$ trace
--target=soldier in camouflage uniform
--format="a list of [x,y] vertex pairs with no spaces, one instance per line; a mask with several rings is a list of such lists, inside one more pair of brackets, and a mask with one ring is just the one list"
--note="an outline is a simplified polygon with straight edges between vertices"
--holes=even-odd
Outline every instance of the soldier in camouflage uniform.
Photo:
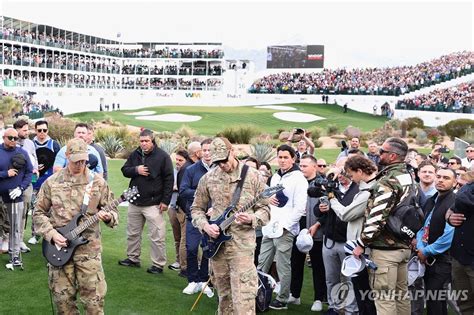
[[[264,225],[269,221],[270,213],[268,204],[265,200],[259,202],[252,208],[247,211],[236,215],[236,221],[229,227],[228,232],[233,236],[232,240],[223,244],[218,252],[210,261],[210,266],[213,274],[212,280],[217,289],[219,297],[218,314],[254,314],[258,280],[256,269],[254,265],[254,252],[256,244],[255,235],[255,227]],[[212,202],[212,218],[216,220],[230,204],[235,189],[238,183],[243,165],[236,159],[234,151],[229,141],[224,138],[215,138],[211,144],[210,149],[212,157],[212,163],[218,164],[219,167],[214,168],[202,177],[197,188],[194,201],[191,208],[192,222],[201,232],[206,233],[211,237],[216,238],[219,234],[219,227],[214,224],[210,225],[206,216],[209,202]],[[251,200],[264,190],[264,185],[259,176],[259,172],[249,167],[243,186],[237,208]]]
[[[47,241],[62,247],[66,245],[66,239],[55,229],[69,223],[74,216],[79,213],[84,198],[85,188],[89,181],[91,174],[85,163],[88,158],[87,145],[82,139],[72,139],[67,143],[66,156],[69,162],[67,166],[47,179],[42,186],[38,194],[36,207],[33,219],[36,231]],[[49,286],[59,314],[79,314],[76,302],[76,297],[78,292],[87,314],[103,314],[104,299],[107,289],[101,259],[101,233],[99,224],[96,224],[85,230],[81,235],[90,242],[77,248],[73,257],[62,267],[56,267],[49,265]],[[102,176],[94,176],[86,217],[92,216],[97,213],[100,220],[110,227],[115,227],[118,223],[118,213],[115,208],[111,213],[98,209],[112,202],[112,193]]]
[[410,315],[410,301],[407,294],[407,266],[411,251],[408,244],[397,238],[384,228],[387,220],[393,209],[405,198],[409,195],[413,180],[404,162],[408,147],[404,141],[398,138],[390,138],[385,141],[380,149],[380,165],[385,166],[382,175],[373,186],[366,211],[363,230],[357,242],[359,246],[354,251],[354,255],[360,255],[365,247],[369,247],[371,251],[371,258],[377,266],[378,270],[369,270],[369,281],[373,290],[377,293],[393,293],[393,296],[375,296],[375,302],[377,314],[382,315],[390,314],[397,315]]

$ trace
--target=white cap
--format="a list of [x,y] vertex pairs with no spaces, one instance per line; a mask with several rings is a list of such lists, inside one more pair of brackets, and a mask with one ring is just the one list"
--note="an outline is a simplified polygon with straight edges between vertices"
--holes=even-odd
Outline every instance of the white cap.
[[344,276],[349,277],[353,277],[357,276],[357,272],[358,273],[364,269],[366,265],[365,258],[363,255],[360,255],[359,259],[357,258],[353,255],[348,255],[350,256],[345,257],[342,263],[341,272]]
[[413,284],[416,280],[424,276],[425,270],[425,265],[420,262],[418,256],[413,256],[408,263],[407,270],[408,268],[408,284],[409,286]]
[[303,253],[308,253],[311,249],[313,246],[313,239],[311,235],[308,230],[309,229],[305,229],[301,230],[298,236],[297,235],[296,245],[299,251]]

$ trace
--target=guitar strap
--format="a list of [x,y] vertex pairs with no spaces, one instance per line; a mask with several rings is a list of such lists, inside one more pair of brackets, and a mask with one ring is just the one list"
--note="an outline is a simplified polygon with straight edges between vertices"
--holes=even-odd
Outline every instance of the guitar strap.
[[85,191],[82,205],[81,206],[81,212],[84,216],[86,214],[88,206],[90,199],[91,192],[93,184],[93,181],[95,173],[93,172],[89,172],[89,181],[85,189]]
[[240,198],[241,192],[242,192],[242,188],[249,166],[244,164],[241,172],[240,179],[234,192],[230,207],[235,208],[236,205]]

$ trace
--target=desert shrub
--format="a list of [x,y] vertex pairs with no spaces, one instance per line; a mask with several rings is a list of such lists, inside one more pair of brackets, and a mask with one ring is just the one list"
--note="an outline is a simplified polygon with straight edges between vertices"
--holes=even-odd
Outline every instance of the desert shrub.
[[387,122],[386,122],[383,127],[378,129],[374,130],[372,140],[378,144],[378,145],[382,145],[384,141],[388,138],[393,136],[394,131],[392,125]]
[[317,139],[315,140],[313,140],[313,141],[315,148],[319,148],[322,147],[323,143],[321,140]]
[[163,150],[170,155],[175,152],[178,146],[178,143],[175,142],[170,140],[160,140],[158,144],[158,148],[159,147]]
[[248,144],[252,138],[260,134],[260,130],[257,126],[250,124],[240,125],[230,126],[226,128],[222,131],[216,135],[219,136],[226,137],[231,143],[238,144]]
[[373,136],[373,133],[371,132],[362,132],[360,138],[361,141],[367,141],[365,142],[372,140]]
[[156,138],[165,140],[173,138],[173,133],[169,131],[163,131],[159,132],[155,132],[155,136]]
[[181,125],[181,127],[174,132],[182,137],[189,139],[193,138],[197,133],[196,130],[195,130],[190,127],[186,125]]
[[306,130],[307,134],[309,134],[313,142],[319,139],[321,136],[323,132],[323,130],[321,128],[317,127],[312,127],[307,129]]
[[402,138],[406,138],[407,137],[408,123],[406,120],[403,120],[400,125],[401,130],[401,134]]
[[401,121],[398,119],[392,119],[388,121],[385,123],[388,124],[395,130],[397,130],[401,129]]
[[355,137],[360,138],[361,134],[361,133],[360,129],[352,126],[348,126],[343,132],[347,139],[351,139]]
[[48,130],[49,128],[48,134],[51,138],[63,143],[64,145],[70,139],[74,137],[74,130],[76,122],[70,119],[66,118],[62,118],[59,116],[53,116],[48,119]]
[[422,119],[417,117],[410,117],[403,120],[407,122],[408,126],[407,125],[407,130],[410,131],[415,128],[418,128],[423,129],[424,127],[424,123]]
[[138,147],[140,146],[139,137],[139,131],[132,131],[134,132],[129,132],[129,136],[125,139],[122,140],[122,142],[123,148],[120,154],[121,159],[122,158],[127,159],[130,154]]
[[333,124],[328,124],[327,127],[327,132],[328,136],[331,136],[337,134],[339,131],[339,127],[337,125]]
[[256,143],[251,146],[251,156],[258,160],[260,162],[269,162],[274,159],[276,155],[271,144],[267,143]]
[[441,132],[436,128],[429,128],[425,129],[426,134],[428,139],[434,144],[438,142],[440,140],[441,136]]
[[112,135],[107,135],[100,143],[105,152],[105,154],[111,158],[115,158],[122,151],[123,147],[122,140]]
[[466,130],[469,128],[474,128],[474,120],[470,119],[456,119],[458,120],[453,120],[448,123],[440,128],[442,130],[452,139],[450,140],[454,140],[454,136],[460,138],[465,135]]

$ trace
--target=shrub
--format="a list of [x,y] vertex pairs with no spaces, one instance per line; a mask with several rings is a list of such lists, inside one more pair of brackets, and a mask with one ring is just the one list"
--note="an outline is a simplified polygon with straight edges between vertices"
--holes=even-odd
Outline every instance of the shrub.
[[361,133],[360,129],[352,126],[348,126],[343,132],[347,139],[351,139],[355,137],[360,139]]
[[426,134],[428,139],[434,144],[438,142],[441,137],[441,132],[436,128],[428,128],[426,129],[425,130]]
[[48,130],[49,128],[48,134],[51,138],[59,141],[65,144],[69,139],[73,138],[74,134],[74,130],[76,122],[70,119],[66,118],[62,118],[59,116],[53,116],[47,120],[49,125]]
[[453,120],[448,123],[440,128],[442,130],[452,139],[450,140],[454,140],[454,136],[460,138],[465,135],[466,130],[469,128],[474,128],[474,120],[468,119],[456,119],[458,120]]
[[226,137],[231,143],[238,144],[248,144],[252,138],[260,134],[260,130],[257,126],[250,124],[242,125],[231,126],[226,128],[222,131],[216,135],[219,136]]
[[403,120],[400,125],[401,131],[401,136],[402,138],[406,138],[407,134],[408,126],[408,122],[405,120]]
[[411,129],[418,128],[423,129],[424,127],[424,123],[422,119],[417,117],[411,117],[404,120],[405,121],[406,121],[408,125],[407,128],[408,131],[413,130]]
[[388,121],[385,123],[388,124],[395,130],[397,130],[401,129],[401,121],[398,119],[392,119]]
[[323,143],[322,141],[317,139],[318,140],[313,140],[313,141],[315,148],[319,148],[322,147]]
[[317,127],[312,127],[308,129],[306,129],[307,134],[309,134],[311,138],[312,141],[314,142],[320,138],[322,134],[323,130],[321,128]]
[[425,131],[421,130],[420,130],[417,135],[416,138],[416,143],[419,145],[426,145],[429,141],[429,140]]
[[272,161],[275,157],[276,155],[273,150],[273,146],[271,144],[267,143],[256,143],[251,146],[251,156],[258,160],[260,162],[268,162]]
[[163,150],[170,155],[175,152],[178,146],[179,145],[175,142],[170,140],[160,140],[158,144],[158,148],[159,147]]
[[179,135],[188,139],[190,139],[194,137],[197,133],[196,130],[195,130],[190,127],[186,125],[182,125],[180,128],[175,131],[175,133]]
[[127,159],[130,154],[140,145],[139,138],[139,131],[132,131],[134,132],[129,132],[129,136],[125,139],[124,138],[122,142],[123,146],[123,149],[120,154],[120,157]]
[[123,147],[122,140],[112,135],[107,135],[100,143],[104,150],[106,155],[110,157],[110,158],[114,158],[122,151]]
[[394,131],[392,126],[387,121],[382,128],[377,129],[373,132],[373,136],[372,140],[376,142],[378,145],[382,145],[384,141],[388,138],[393,136]]
[[337,134],[339,131],[339,127],[337,125],[333,124],[328,124],[327,127],[327,132],[328,136],[331,136]]

